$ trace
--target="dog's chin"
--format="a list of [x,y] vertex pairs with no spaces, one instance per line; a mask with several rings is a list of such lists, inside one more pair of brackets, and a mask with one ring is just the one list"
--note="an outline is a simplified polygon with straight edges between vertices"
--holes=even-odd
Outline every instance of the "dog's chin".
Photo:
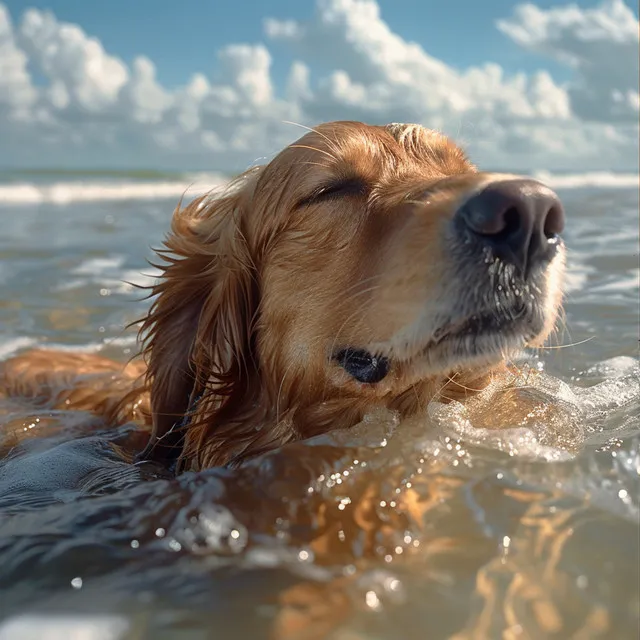
[[410,347],[400,351],[392,349],[388,356],[397,362],[411,378],[420,378],[450,374],[462,371],[479,371],[491,369],[513,358],[529,345],[537,342],[544,333],[549,321],[539,305],[534,305],[521,310],[518,314],[501,314],[491,313],[460,318],[446,323],[433,330],[425,331],[422,338],[417,334]]
[[476,335],[468,334],[457,334],[451,335],[427,346],[420,352],[406,361],[406,368],[412,377],[425,377],[439,375],[449,375],[462,371],[481,371],[493,368],[516,356],[527,346],[529,339],[519,332],[503,333],[488,331]]

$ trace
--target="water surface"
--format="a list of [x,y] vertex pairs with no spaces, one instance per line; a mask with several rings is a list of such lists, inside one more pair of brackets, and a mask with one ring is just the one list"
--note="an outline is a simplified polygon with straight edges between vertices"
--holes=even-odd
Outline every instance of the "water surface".
[[[399,425],[393,414],[375,415],[354,431],[287,446],[234,471],[216,469],[169,479],[158,468],[128,466],[105,445],[105,437],[127,445],[128,429],[115,433],[87,415],[37,410],[25,404],[0,400],[0,420],[40,434],[62,423],[69,432],[93,419],[93,437],[45,445],[35,438],[0,462],[0,638],[43,638],[45,631],[67,638],[80,631],[104,638],[395,638],[637,638],[640,627],[640,394],[638,388],[638,183],[589,184],[564,179],[559,189],[568,213],[569,270],[565,328],[548,350],[530,353],[513,383],[537,402],[563,405],[567,418],[560,426],[542,417],[502,433],[481,431],[492,397],[481,398],[475,410],[433,404],[423,420]],[[0,190],[0,359],[34,344],[97,351],[123,361],[135,351],[135,335],[122,328],[147,309],[134,285],[151,283],[155,272],[145,262],[167,229],[170,212],[184,185],[177,176],[110,176],[102,179],[41,176],[6,176]]]

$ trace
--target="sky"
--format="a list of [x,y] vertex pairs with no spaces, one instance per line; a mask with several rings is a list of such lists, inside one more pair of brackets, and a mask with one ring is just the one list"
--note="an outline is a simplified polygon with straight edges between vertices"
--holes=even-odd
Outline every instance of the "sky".
[[311,126],[321,121],[355,119],[372,123],[415,122],[446,132],[463,145],[477,164],[501,170],[602,171],[638,171],[638,18],[632,3],[621,0],[582,0],[573,3],[545,0],[523,4],[507,0],[445,2],[426,0],[287,0],[219,2],[198,0],[112,0],[102,3],[73,0],[0,0],[0,168],[148,168],[236,172],[267,158],[303,133],[289,121]]

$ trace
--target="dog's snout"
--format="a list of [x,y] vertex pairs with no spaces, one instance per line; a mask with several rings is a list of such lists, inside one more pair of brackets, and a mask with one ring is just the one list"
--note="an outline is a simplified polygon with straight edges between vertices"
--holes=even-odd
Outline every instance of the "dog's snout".
[[525,274],[533,267],[542,262],[546,262],[552,257],[557,244],[557,235],[564,229],[564,212],[558,196],[550,189],[537,181],[524,179],[516,179],[492,183],[470,198],[458,210],[455,217],[468,236],[469,232],[474,236],[497,257],[516,266]]

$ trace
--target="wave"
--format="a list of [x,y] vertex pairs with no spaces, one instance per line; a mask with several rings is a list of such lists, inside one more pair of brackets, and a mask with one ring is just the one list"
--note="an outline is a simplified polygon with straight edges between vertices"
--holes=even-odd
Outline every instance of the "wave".
[[51,342],[33,337],[7,337],[0,334],[0,362],[10,358],[28,349],[44,349],[65,352],[90,354],[103,352],[106,348],[125,347],[135,347],[138,343],[137,335],[133,334],[105,338],[99,341],[88,342],[81,344]]
[[[36,182],[26,181],[0,183],[0,205],[36,205],[43,204],[64,205],[81,202],[101,201],[154,200],[186,198],[192,198],[224,185],[229,179],[223,175],[215,173],[180,176],[174,175],[159,176],[155,179],[127,179],[123,173],[120,180],[116,179],[118,172],[112,172],[101,176],[97,173],[73,175],[75,179],[54,182],[42,180]],[[639,174],[627,173],[598,172],[567,174],[557,174],[542,170],[533,172],[534,177],[554,188],[570,189],[579,188],[639,188]],[[39,178],[53,177],[38,174]],[[140,176],[148,175],[142,172]]]
[[201,195],[224,184],[228,179],[220,174],[200,174],[195,176],[187,176],[170,180],[93,180],[87,181],[73,180],[49,183],[19,182],[0,184],[0,205],[37,205],[42,204],[65,205],[79,202],[177,199],[183,197],[187,199]]
[[562,189],[587,188],[638,188],[640,184],[640,175],[633,173],[593,172],[570,174],[558,174],[546,171],[540,170],[533,173],[534,177],[552,188]]
[[35,346],[37,343],[37,339],[25,336],[21,337],[5,337],[0,334],[0,361],[10,357],[20,351]]

